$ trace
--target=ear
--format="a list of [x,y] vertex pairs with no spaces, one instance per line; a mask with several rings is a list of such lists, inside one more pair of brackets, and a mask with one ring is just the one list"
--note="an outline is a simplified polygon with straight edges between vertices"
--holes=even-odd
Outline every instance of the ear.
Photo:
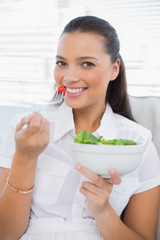
[[111,80],[112,81],[116,79],[119,73],[120,67],[120,59],[117,59],[112,65],[112,73],[110,81]]

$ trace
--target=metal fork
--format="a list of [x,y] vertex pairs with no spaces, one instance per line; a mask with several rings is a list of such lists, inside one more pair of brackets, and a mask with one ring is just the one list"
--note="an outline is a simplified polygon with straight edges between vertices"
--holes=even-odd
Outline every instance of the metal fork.
[[41,113],[47,106],[52,105],[56,105],[62,102],[64,94],[64,91],[62,94],[58,94],[58,92],[56,92],[51,101],[52,102],[50,102],[46,104],[41,106],[39,110],[36,112]]
[[[58,94],[58,92],[56,92],[51,101],[51,102],[48,103],[41,106],[39,110],[36,112],[41,113],[47,106],[52,105],[56,105],[62,102],[64,94],[64,91],[62,94]],[[25,124],[22,128],[22,129],[26,129],[28,127],[29,123]]]

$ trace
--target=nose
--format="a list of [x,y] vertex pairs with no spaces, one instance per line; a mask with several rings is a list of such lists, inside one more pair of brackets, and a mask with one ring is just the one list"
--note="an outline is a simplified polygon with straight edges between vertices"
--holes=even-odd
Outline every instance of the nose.
[[73,66],[69,66],[66,70],[64,74],[64,83],[69,84],[77,83],[79,80],[78,69],[77,71],[76,67]]

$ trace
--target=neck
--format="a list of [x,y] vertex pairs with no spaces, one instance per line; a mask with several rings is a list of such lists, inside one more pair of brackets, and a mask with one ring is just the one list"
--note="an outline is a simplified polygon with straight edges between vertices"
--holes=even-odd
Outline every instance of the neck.
[[103,106],[98,105],[96,108],[91,106],[84,109],[73,109],[73,113],[75,125],[75,128],[76,134],[81,130],[86,130],[92,133],[96,131],[100,125],[102,117],[105,111],[106,107],[105,103]]

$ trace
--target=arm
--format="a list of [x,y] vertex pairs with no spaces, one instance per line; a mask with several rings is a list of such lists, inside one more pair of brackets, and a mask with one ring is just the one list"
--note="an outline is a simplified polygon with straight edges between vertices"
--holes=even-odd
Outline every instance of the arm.
[[156,235],[158,219],[159,206],[160,198],[160,186],[154,188],[144,192],[134,195],[131,199],[123,215],[123,222],[129,227],[140,233],[144,236],[144,239],[150,240],[154,240],[156,239]]
[[[23,118],[21,122],[17,126],[15,135],[16,145],[16,150],[13,159],[11,169],[1,169],[0,176],[0,189],[1,193],[0,196],[0,239],[5,240],[17,240],[23,234],[27,227],[30,212],[30,208],[32,193],[24,194],[20,194],[15,192],[10,188],[6,184],[7,177],[9,176],[9,182],[18,189],[24,191],[29,189],[33,186],[38,157],[48,144],[49,140],[49,123],[42,116],[37,113],[32,114],[34,115],[27,118]],[[29,121],[30,123],[27,129],[21,128]]]
[[[77,169],[85,176],[90,179],[94,183],[88,182],[82,183],[82,187],[80,189],[81,193],[85,195],[88,199],[88,207],[90,211],[93,215],[98,226],[105,240],[109,239],[111,240],[115,240],[119,239],[124,240],[154,240],[155,238],[157,222],[158,215],[159,193],[159,186],[153,189],[133,196],[130,201],[124,213],[124,222],[119,218],[113,209],[109,202],[109,197],[112,190],[113,184],[120,184],[120,176],[116,171],[110,172],[111,178],[110,180],[106,179],[103,179],[99,176],[93,173],[87,169],[81,166],[80,165]],[[150,224],[150,226],[147,225]]]

